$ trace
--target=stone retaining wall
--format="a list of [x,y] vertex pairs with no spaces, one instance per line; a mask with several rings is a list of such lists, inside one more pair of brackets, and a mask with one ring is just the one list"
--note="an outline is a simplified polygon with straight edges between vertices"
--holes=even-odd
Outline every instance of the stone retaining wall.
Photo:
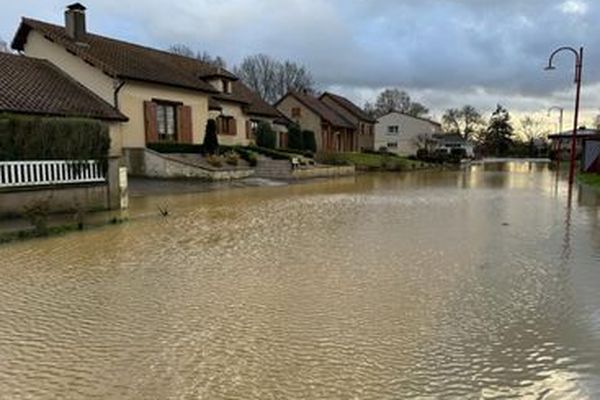
[[296,179],[306,179],[324,177],[332,177],[354,175],[356,171],[354,166],[313,166],[315,167],[302,168],[296,169],[292,171],[292,177]]

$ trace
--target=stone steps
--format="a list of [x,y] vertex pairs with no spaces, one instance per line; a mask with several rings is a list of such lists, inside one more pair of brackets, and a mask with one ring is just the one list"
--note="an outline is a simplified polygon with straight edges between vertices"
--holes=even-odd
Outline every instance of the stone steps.
[[255,169],[255,176],[259,177],[268,178],[291,178],[292,176],[291,163],[287,160],[275,160],[262,156],[261,155],[258,159],[257,165]]

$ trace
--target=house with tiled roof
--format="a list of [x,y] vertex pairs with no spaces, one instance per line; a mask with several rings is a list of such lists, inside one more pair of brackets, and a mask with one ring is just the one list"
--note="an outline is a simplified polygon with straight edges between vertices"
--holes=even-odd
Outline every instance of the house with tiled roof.
[[291,91],[275,104],[275,107],[290,120],[297,124],[304,130],[309,130],[314,132],[317,146],[317,151],[332,152],[352,152],[360,150],[359,146],[357,126],[350,120],[320,99],[307,92],[295,91]]
[[120,156],[120,126],[128,120],[126,116],[110,104],[69,76],[48,61],[7,53],[0,53],[0,113],[19,114],[37,116],[68,117],[96,119],[102,121],[108,125],[111,138],[111,156]]
[[374,139],[375,125],[378,121],[366,113],[365,111],[348,99],[342,96],[330,92],[326,92],[319,97],[320,101],[324,103],[341,115],[347,120],[354,124],[357,130],[358,150],[374,150]]
[[24,17],[12,42],[12,47],[27,56],[46,60],[60,69],[127,117],[128,121],[121,124],[121,141],[125,155],[132,150],[144,150],[150,143],[165,142],[199,144],[203,142],[206,124],[210,118],[216,118],[220,144],[247,144],[253,141],[253,130],[259,121],[266,121],[273,124],[282,117],[275,108],[265,102],[230,72],[198,60],[92,33],[86,29],[86,8],[78,2],[67,7],[64,27]]

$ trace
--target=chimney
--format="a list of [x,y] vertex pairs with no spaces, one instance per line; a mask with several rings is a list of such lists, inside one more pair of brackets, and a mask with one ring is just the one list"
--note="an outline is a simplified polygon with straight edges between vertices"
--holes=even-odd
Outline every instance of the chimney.
[[77,42],[81,42],[86,34],[86,19],[85,13],[86,7],[80,3],[75,3],[68,6],[65,12],[65,26],[67,34],[73,39]]

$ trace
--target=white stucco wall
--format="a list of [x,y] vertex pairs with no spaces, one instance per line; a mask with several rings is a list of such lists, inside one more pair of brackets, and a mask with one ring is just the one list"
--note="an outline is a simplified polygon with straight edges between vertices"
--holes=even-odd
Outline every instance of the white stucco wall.
[[[390,151],[404,156],[413,155],[417,152],[418,148],[416,141],[417,137],[422,134],[432,135],[437,133],[441,133],[441,127],[435,123],[403,114],[395,112],[386,115],[379,118],[375,128],[375,151],[385,146]],[[389,133],[389,126],[398,126],[398,133]],[[389,143],[397,143],[399,147],[393,148],[388,146]]]

